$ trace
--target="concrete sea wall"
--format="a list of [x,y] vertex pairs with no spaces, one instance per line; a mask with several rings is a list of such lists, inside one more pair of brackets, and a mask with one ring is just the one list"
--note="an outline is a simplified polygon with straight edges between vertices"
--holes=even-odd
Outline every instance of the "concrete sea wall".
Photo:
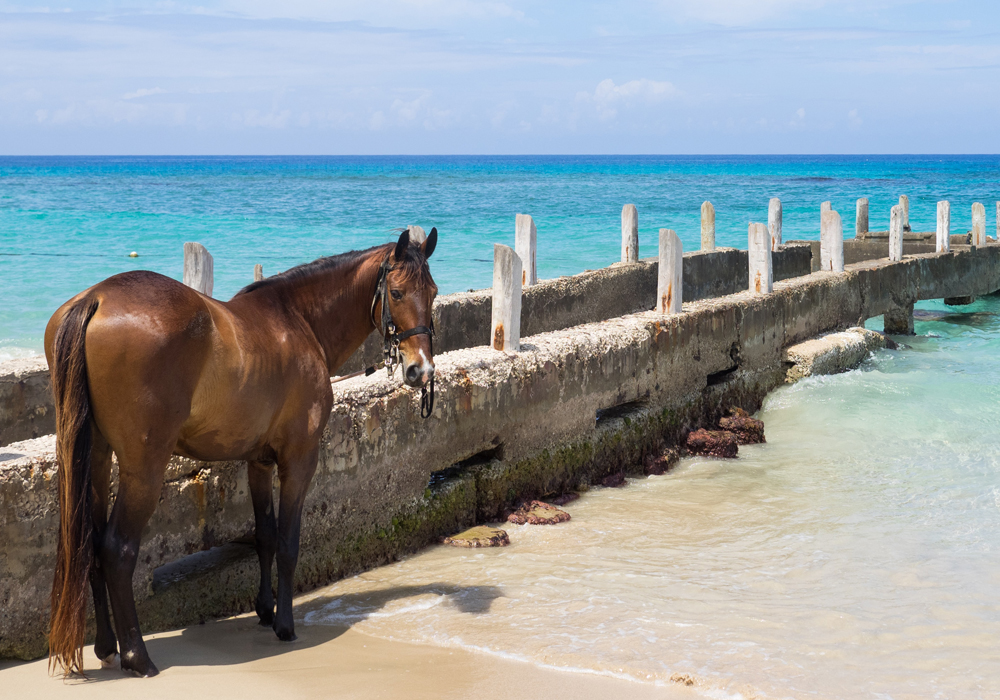
[[[562,492],[618,471],[640,472],[644,454],[679,441],[687,430],[712,423],[733,404],[754,411],[769,391],[785,380],[783,349],[827,331],[846,327],[921,299],[981,295],[1000,288],[1000,245],[913,256],[893,263],[881,258],[849,265],[844,273],[818,272],[776,282],[773,294],[752,295],[746,291],[685,303],[682,313],[665,316],[645,310],[523,336],[520,353],[504,353],[479,345],[437,355],[438,406],[430,420],[419,419],[419,394],[380,374],[335,384],[335,405],[324,435],[320,465],[306,502],[297,586],[301,591],[388,561],[474,523],[497,519],[523,499]],[[171,464],[159,507],[144,535],[136,583],[141,619],[147,633],[251,609],[258,571],[250,542],[252,515],[244,467],[238,463],[202,463],[176,458]],[[57,519],[52,436],[0,447],[0,657],[30,658],[44,653]]]

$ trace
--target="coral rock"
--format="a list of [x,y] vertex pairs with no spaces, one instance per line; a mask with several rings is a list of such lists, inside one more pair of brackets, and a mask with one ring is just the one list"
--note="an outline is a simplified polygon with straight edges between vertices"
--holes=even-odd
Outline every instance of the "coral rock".
[[676,449],[666,449],[657,453],[655,452],[646,455],[643,461],[644,473],[648,475],[659,475],[663,474],[671,469],[679,459],[679,455]]
[[570,514],[550,504],[536,500],[522,506],[516,511],[508,516],[507,521],[516,524],[554,524],[570,520]]
[[686,443],[686,447],[689,452],[696,455],[723,457],[729,458],[737,456],[738,448],[738,442],[736,437],[732,432],[724,431],[710,431],[703,429],[693,431],[689,434]]
[[443,541],[446,544],[459,547],[473,548],[484,547],[500,547],[509,545],[509,536],[505,530],[484,526],[477,526],[451,537],[445,537]]
[[743,409],[736,407],[731,410],[731,416],[720,419],[719,426],[721,430],[732,432],[736,435],[738,444],[743,445],[765,443],[764,422],[753,418]]

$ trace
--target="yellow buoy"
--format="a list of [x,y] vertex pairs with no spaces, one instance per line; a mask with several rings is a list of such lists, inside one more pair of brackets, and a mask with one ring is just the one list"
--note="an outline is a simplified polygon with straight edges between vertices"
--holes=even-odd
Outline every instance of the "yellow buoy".
[[129,257],[134,258],[140,257],[138,256],[140,255],[136,252],[134,251],[129,254]]

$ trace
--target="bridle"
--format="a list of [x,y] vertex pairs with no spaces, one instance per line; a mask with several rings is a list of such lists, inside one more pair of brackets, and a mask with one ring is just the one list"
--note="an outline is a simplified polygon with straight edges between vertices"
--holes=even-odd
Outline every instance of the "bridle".
[[[416,326],[406,331],[398,332],[389,311],[388,273],[395,269],[395,265],[390,264],[391,252],[380,265],[370,311],[370,316],[373,326],[380,331],[383,338],[383,360],[377,365],[367,368],[364,372],[367,377],[383,366],[387,369],[388,376],[393,376],[396,367],[400,364],[399,347],[401,342],[416,335],[427,334],[430,345],[431,355],[433,356],[434,325],[432,319],[429,326]],[[434,401],[434,376],[432,375],[428,385],[421,387],[421,417],[425,419],[429,417],[433,409]],[[382,303],[380,319],[376,323],[375,310],[380,299]]]

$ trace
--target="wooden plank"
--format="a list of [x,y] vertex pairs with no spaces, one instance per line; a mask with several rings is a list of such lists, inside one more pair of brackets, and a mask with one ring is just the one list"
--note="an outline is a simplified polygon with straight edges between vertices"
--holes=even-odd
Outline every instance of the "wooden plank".
[[536,228],[531,215],[517,214],[515,222],[515,251],[521,260],[522,264],[522,270],[521,281],[523,286],[531,286],[537,284],[536,251],[536,243],[537,235]]
[[622,245],[621,252],[621,262],[626,263],[633,263],[638,261],[638,218],[636,206],[633,204],[625,204],[622,210],[621,217]]
[[821,230],[821,262],[820,269],[825,271],[844,272],[843,232],[842,221],[839,213],[833,210],[822,213]]
[[514,250],[507,246],[494,244],[494,266],[491,335],[491,344],[494,349],[509,352],[517,352],[520,348],[520,328],[522,281],[522,266],[520,258]]
[[770,237],[766,224],[760,223],[750,223],[748,240],[749,276],[749,291],[754,294],[765,294],[773,291],[773,277],[772,254],[770,243]]
[[937,202],[936,231],[936,252],[950,252],[950,202],[945,200]]
[[781,200],[777,197],[769,199],[768,216],[768,226],[771,242],[772,251],[776,251],[782,244],[782,224],[783,214]]
[[183,283],[211,298],[214,284],[214,266],[212,256],[202,244],[195,242],[186,242],[184,246]]
[[903,207],[900,205],[896,205],[891,208],[889,238],[889,259],[893,261],[902,261],[903,232]]
[[701,207],[701,251],[711,251],[715,250],[716,229],[715,224],[715,212],[714,207],[710,201],[704,201]]
[[657,310],[662,314],[678,313],[682,311],[683,269],[683,249],[681,240],[674,230],[664,228],[659,230],[659,250],[657,300]]

